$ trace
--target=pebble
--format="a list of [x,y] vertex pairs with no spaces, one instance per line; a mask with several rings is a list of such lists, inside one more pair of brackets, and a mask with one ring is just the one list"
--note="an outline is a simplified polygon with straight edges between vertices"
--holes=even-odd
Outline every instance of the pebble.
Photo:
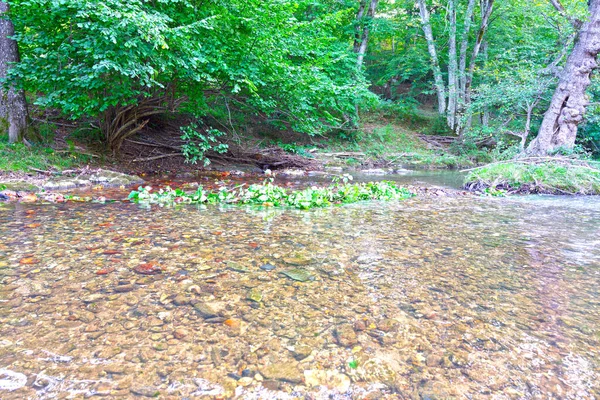
[[253,381],[254,380],[250,377],[241,377],[237,382],[238,385],[244,387],[249,386]]
[[275,269],[276,267],[273,265],[269,263],[268,263],[261,265],[259,268],[265,271],[271,271]]

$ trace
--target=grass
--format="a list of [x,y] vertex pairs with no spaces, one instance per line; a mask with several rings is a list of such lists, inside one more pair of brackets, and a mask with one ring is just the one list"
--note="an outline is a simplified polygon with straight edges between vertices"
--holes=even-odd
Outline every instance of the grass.
[[500,190],[510,193],[537,193],[560,194],[583,194],[587,195],[600,194],[600,162],[585,162],[561,159],[549,160],[541,162],[531,162],[524,160],[491,164],[471,171],[465,179],[465,186],[473,190],[479,191],[494,192]]
[[60,153],[49,147],[39,144],[35,144],[31,147],[27,147],[22,144],[8,144],[8,136],[0,136],[0,172],[31,172],[33,168],[41,170],[62,170],[80,166],[85,163],[89,162],[89,156],[81,155],[73,151],[68,151],[64,153]]
[[[370,159],[378,159],[400,164],[432,168],[447,168],[470,167],[478,164],[477,156],[468,152],[461,154],[453,154],[449,152],[437,151],[430,149],[411,131],[396,123],[379,126],[374,123],[367,123],[361,132],[352,140],[333,138],[327,142],[323,152],[362,152]],[[360,160],[352,158],[346,163],[350,166],[360,164]]]

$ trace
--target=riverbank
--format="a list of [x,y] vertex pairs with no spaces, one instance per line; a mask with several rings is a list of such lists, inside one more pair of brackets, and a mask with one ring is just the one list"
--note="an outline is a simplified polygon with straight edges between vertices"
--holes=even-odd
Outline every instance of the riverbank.
[[532,158],[519,159],[491,164],[471,170],[465,179],[465,188],[471,191],[493,195],[512,194],[544,194],[567,195],[600,195],[600,162],[563,157],[536,157]]

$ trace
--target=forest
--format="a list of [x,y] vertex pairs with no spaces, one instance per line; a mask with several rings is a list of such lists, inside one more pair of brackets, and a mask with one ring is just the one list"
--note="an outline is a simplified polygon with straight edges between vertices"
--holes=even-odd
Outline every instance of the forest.
[[[365,151],[381,159],[388,147],[399,153],[411,153],[401,142],[419,140],[439,145],[433,159],[450,158],[447,165],[457,167],[535,157],[556,156],[559,164],[591,167],[589,161],[600,154],[600,84],[594,74],[600,31],[595,1],[500,1],[488,0],[416,1],[392,0],[220,1],[216,0],[100,1],[17,0],[2,3],[0,75],[5,90],[0,107],[5,135],[3,151],[7,158],[28,150],[10,151],[6,143],[24,142],[33,152],[40,145],[52,148],[55,134],[63,127],[71,147],[93,143],[101,154],[119,159],[124,145],[152,132],[187,162],[208,164],[211,157],[229,160],[258,157],[250,151],[258,140],[297,154],[310,147]],[[370,129],[373,125],[403,132],[403,138]],[[262,164],[289,165],[273,156]],[[374,134],[377,138],[379,148],[372,149]]]

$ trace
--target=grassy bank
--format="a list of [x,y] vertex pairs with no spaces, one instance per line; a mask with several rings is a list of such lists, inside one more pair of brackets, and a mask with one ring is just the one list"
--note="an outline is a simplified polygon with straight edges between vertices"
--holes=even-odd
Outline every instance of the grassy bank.
[[525,194],[530,193],[599,195],[600,191],[600,163],[596,162],[557,158],[549,159],[526,159],[492,164],[470,171],[465,180],[465,187],[471,190],[486,192],[491,194],[508,193],[520,193]]
[[9,144],[7,136],[0,136],[0,173],[31,173],[36,170],[51,171],[59,171],[76,167],[80,167],[89,161],[90,157],[76,153],[75,151],[63,150],[58,151],[49,146],[39,144],[35,144],[30,147],[20,144]]

